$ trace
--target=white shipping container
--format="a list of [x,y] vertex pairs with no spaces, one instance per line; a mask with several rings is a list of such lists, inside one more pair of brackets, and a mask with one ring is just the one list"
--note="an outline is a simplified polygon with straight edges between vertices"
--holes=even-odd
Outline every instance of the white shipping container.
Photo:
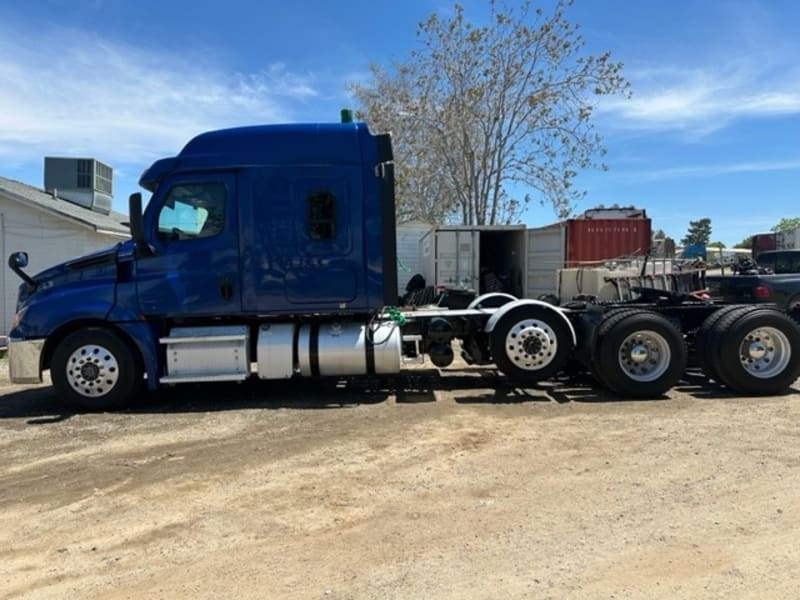
[[453,289],[472,290],[479,294],[489,291],[503,291],[522,297],[524,288],[525,248],[525,230],[523,225],[515,226],[458,226],[440,227],[425,234],[420,241],[420,251],[422,263],[422,273],[428,286],[443,286]]
[[478,281],[478,246],[476,231],[472,229],[437,229],[430,232],[422,238],[421,244],[423,263],[423,274],[428,285],[441,286],[460,289],[477,289]]
[[566,229],[562,227],[546,227],[526,230],[526,258],[525,275],[526,273],[524,296],[530,298],[538,298],[545,295],[558,296],[559,290],[558,271],[565,265],[566,239]]
[[796,228],[791,230],[779,232],[775,233],[776,249],[781,250],[800,249],[800,228]]
[[432,225],[419,221],[398,224],[396,230],[398,292],[398,296],[405,294],[408,281],[415,275],[422,272],[422,263],[420,249],[420,241],[424,235],[433,229]]

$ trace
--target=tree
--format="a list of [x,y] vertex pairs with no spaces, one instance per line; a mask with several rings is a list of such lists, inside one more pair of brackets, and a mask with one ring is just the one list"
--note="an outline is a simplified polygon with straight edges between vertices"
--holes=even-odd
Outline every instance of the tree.
[[700,244],[707,245],[710,239],[711,231],[711,222],[710,218],[702,218],[696,221],[690,221],[687,235],[682,239],[682,243],[685,247],[687,245]]
[[708,246],[711,247],[716,248],[723,249],[727,247],[725,243],[720,241],[714,241],[716,242],[712,242],[708,243]]
[[788,231],[800,228],[800,217],[794,217],[790,218],[783,218],[774,226],[769,230],[775,232],[779,232]]
[[734,248],[741,249],[745,249],[749,250],[752,249],[753,236],[749,236],[744,239],[738,243],[734,245]]
[[[577,26],[567,21],[564,15],[572,0],[559,0],[549,14],[533,8],[528,0],[513,8],[489,0],[490,23],[476,26],[467,20],[462,5],[456,4],[450,18],[433,14],[417,27],[421,48],[411,52],[407,60],[387,68],[372,64],[370,82],[349,86],[358,105],[357,116],[368,121],[372,129],[393,131],[396,158],[398,202],[401,214],[455,216],[464,224],[492,224],[514,221],[532,197],[544,204],[550,203],[559,216],[567,216],[583,193],[572,186],[578,170],[601,166],[595,160],[605,152],[591,122],[595,97],[612,94],[628,95],[628,84],[621,74],[622,64],[612,61],[609,53],[594,56],[583,53],[584,43]],[[520,197],[517,190],[528,188],[531,192]]]

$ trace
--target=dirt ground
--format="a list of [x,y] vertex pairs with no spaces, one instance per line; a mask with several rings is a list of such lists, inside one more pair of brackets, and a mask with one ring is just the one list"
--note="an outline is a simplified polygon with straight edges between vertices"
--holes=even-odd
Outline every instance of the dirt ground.
[[128,412],[80,415],[65,411],[49,386],[11,386],[4,371],[0,378],[0,598],[287,598],[310,599],[521,598],[615,599],[799,598],[800,590],[800,392],[769,398],[738,398],[693,377],[660,401],[622,401],[592,388],[589,380],[518,390],[492,370],[464,369],[450,372],[424,369],[390,380],[227,384],[180,387],[149,396]]

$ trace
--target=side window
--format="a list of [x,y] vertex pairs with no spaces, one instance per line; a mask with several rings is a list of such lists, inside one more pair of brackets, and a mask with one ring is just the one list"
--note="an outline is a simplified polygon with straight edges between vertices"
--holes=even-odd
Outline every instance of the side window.
[[798,266],[800,266],[800,253],[790,252],[775,253],[774,269],[775,273],[784,274],[795,273],[799,272]]
[[336,220],[335,199],[334,195],[328,192],[315,192],[309,194],[307,198],[307,213],[308,235],[313,240],[331,240],[335,238],[336,234]]
[[168,196],[158,215],[158,237],[165,241],[170,241],[211,237],[220,233],[224,226],[225,202],[225,188],[223,184],[215,182],[178,184],[170,189]]

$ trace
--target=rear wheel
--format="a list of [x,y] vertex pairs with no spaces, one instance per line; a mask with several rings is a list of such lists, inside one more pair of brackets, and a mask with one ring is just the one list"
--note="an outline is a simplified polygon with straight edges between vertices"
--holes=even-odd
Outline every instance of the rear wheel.
[[716,327],[721,319],[732,313],[743,314],[762,307],[755,305],[730,305],[724,306],[707,316],[695,334],[695,348],[697,357],[703,370],[707,377],[719,383],[719,376],[717,368],[718,361],[716,357],[719,334]]
[[592,348],[587,365],[591,375],[600,384],[607,388],[609,387],[603,375],[602,368],[599,363],[599,341],[609,332],[609,323],[614,324],[618,319],[612,320],[616,316],[625,313],[628,315],[644,313],[643,309],[615,308],[609,310],[603,314],[603,317],[597,328],[597,332],[595,337],[592,341]]
[[719,321],[719,343],[717,348],[718,370],[721,381],[734,391],[747,395],[775,394],[786,390],[800,375],[800,327],[782,311],[767,308],[743,314],[732,313]]
[[563,318],[554,309],[535,305],[524,305],[513,309],[500,318],[490,336],[490,345],[494,362],[501,371],[511,378],[524,383],[534,383],[551,377],[564,367],[572,347],[572,337],[568,327]]
[[643,398],[660,396],[676,384],[686,368],[687,356],[686,346],[681,333],[669,320],[657,313],[646,311],[632,311],[615,314],[601,326],[601,333],[594,362],[602,376],[602,381],[613,391],[625,396]]
[[142,383],[142,369],[128,345],[116,334],[109,330],[97,327],[91,327],[71,333],[63,339],[56,348],[50,365],[51,377],[55,388],[64,400],[83,409],[96,410],[118,409],[126,405],[134,398]]
[[796,322],[800,325],[800,295],[794,297],[787,303],[786,310],[790,317]]

